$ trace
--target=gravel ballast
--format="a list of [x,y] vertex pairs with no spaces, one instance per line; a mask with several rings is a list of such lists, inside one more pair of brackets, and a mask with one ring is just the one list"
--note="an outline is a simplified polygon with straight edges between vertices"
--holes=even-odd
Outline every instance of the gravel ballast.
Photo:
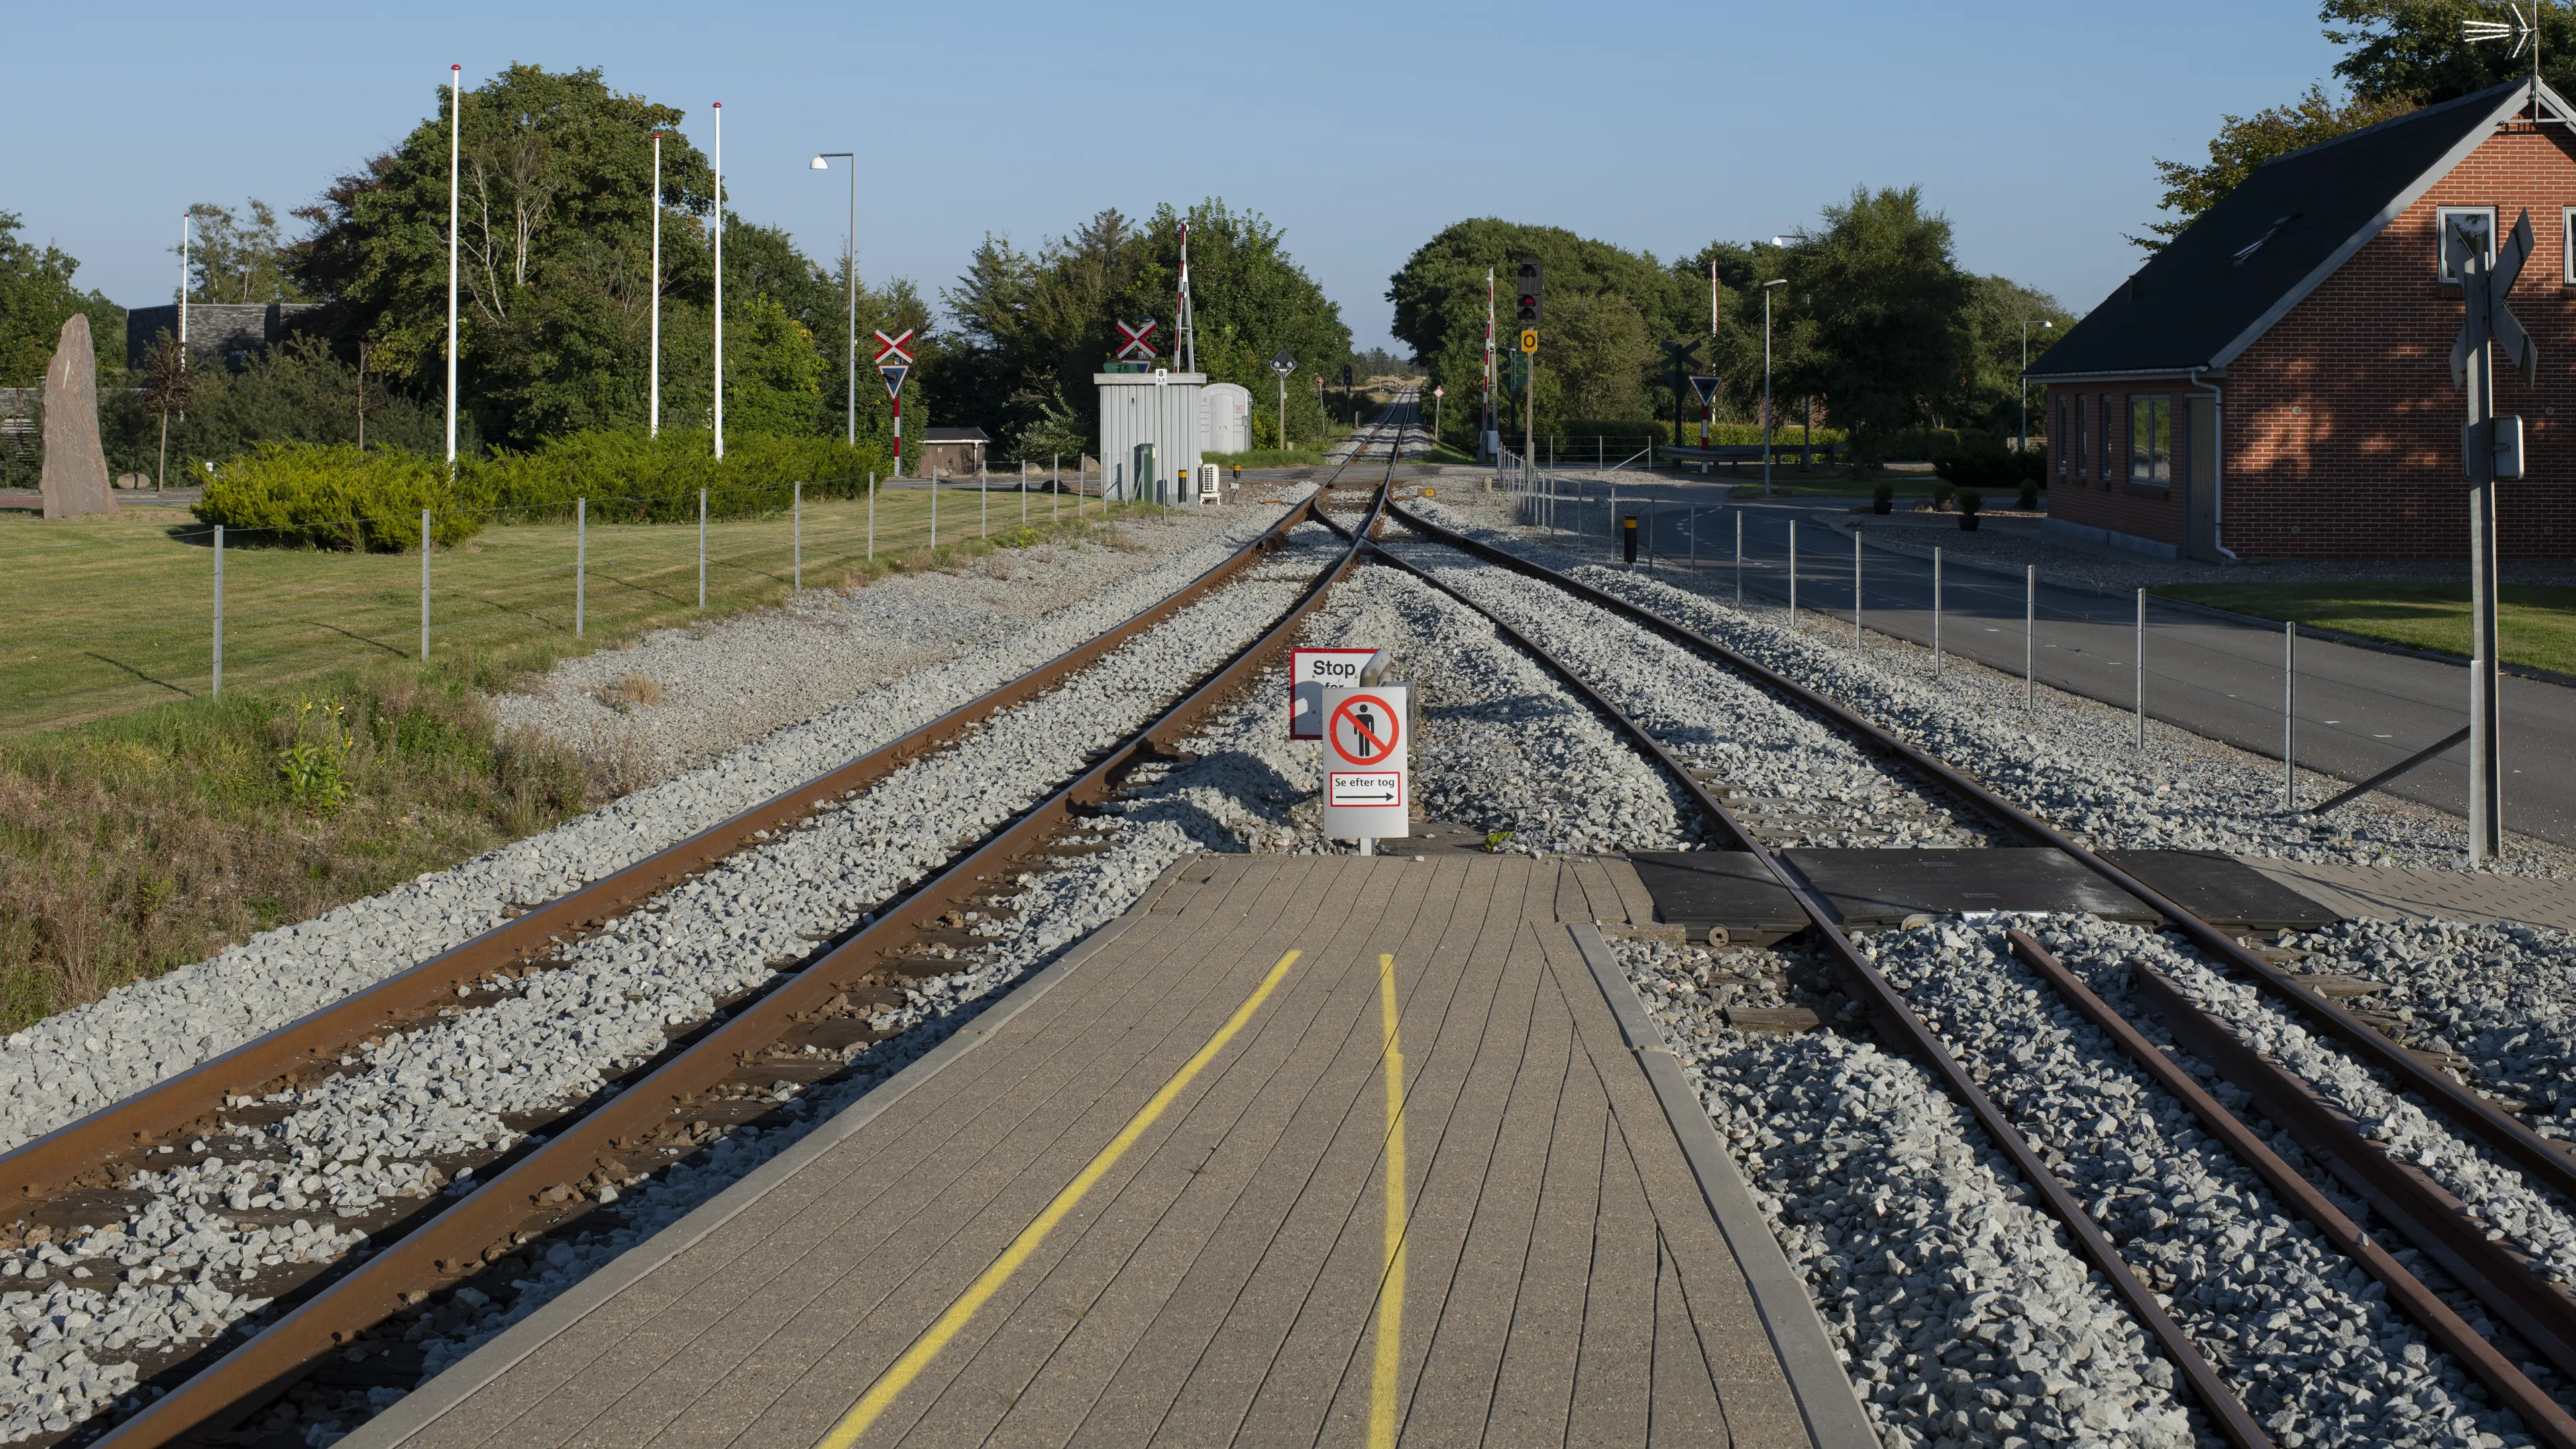
[[[2455,867],[2460,859],[2460,823],[2428,808],[2382,797],[2367,798],[2323,818],[2279,814],[2279,764],[2151,722],[2145,758],[2134,750],[2129,717],[2091,702],[2043,689],[2043,707],[2024,708],[2020,682],[1954,657],[1936,681],[1922,651],[1875,637],[1865,657],[1851,651],[1847,626],[1791,632],[1775,608],[1747,614],[1712,597],[1727,577],[1604,567],[1597,553],[1560,548],[1542,532],[1500,525],[1498,509],[1410,503],[1435,521],[1512,551],[1674,619],[1851,707],[2067,830],[2094,848],[2185,848],[2324,862]],[[2576,858],[2546,843],[2518,840],[2498,871],[2551,878],[2576,873]],[[2303,781],[2309,799],[2322,799],[2330,783],[2315,776]]]
[[[46,1019],[0,1042],[0,1150],[17,1145],[154,1084],[499,925],[511,905],[541,902],[599,878],[898,737],[1128,618],[1226,557],[1277,520],[1280,507],[1224,509],[1218,529],[1201,543],[987,645],[865,691],[839,707],[549,831],[295,925],[263,933],[240,946]],[[946,609],[939,576],[924,575],[914,586],[921,611]],[[721,636],[698,646],[724,668],[729,645]],[[1275,495],[1295,503],[1310,490],[1293,484]]]

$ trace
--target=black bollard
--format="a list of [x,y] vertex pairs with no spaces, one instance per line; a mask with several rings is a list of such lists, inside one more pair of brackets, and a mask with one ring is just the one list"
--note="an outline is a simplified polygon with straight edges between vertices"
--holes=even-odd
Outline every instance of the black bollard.
[[1631,513],[1622,519],[1623,550],[1625,562],[1631,566],[1636,562],[1638,546],[1638,517]]

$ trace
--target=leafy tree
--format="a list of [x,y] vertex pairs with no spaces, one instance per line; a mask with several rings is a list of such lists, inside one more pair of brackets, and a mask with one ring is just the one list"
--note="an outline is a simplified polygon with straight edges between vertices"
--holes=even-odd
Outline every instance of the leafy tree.
[[[1967,367],[1957,396],[1936,410],[1939,422],[1980,428],[2000,436],[2017,432],[2021,419],[2024,323],[2028,324],[2029,357],[2035,362],[2076,320],[2051,295],[1995,275],[1974,277],[1971,303],[1962,317]],[[2034,419],[2045,418],[2035,391],[2032,398]]]
[[[252,356],[238,371],[197,359],[182,372],[175,339],[163,333],[146,363],[143,392],[115,394],[102,402],[102,435],[112,472],[161,473],[166,423],[167,478],[180,486],[203,474],[205,464],[245,456],[267,443],[333,445],[357,443],[360,405],[367,406],[366,437],[369,447],[405,449],[435,456],[443,453],[444,417],[439,403],[374,390],[362,397],[356,368],[317,336],[299,336]],[[468,415],[460,442],[470,453],[475,440]]]
[[[2333,72],[2369,103],[2407,107],[2436,103],[2530,74],[2529,57],[2514,58],[2511,44],[2467,44],[2461,38],[2465,20],[2511,20],[2499,6],[2478,0],[2326,0],[2318,18],[2326,24],[2325,39],[2346,50]],[[2538,11],[2542,78],[2565,94],[2576,82],[2576,16],[2563,7],[2525,5],[2524,15]]]
[[2159,206],[2173,216],[2148,225],[2149,237],[2130,236],[2131,243],[2150,251],[2159,250],[2267,160],[2402,115],[2417,104],[2406,95],[2377,92],[2354,94],[2338,100],[2313,84],[2299,101],[2246,116],[2223,115],[2219,133],[2209,144],[2209,162],[2199,165],[2160,159],[2153,161],[2166,187]]
[[267,203],[254,198],[247,200],[248,221],[215,202],[198,202],[187,209],[194,222],[187,250],[190,301],[206,303],[238,303],[312,300],[287,271],[288,252],[281,240],[279,217]]
[[23,224],[19,215],[0,210],[0,387],[40,387],[66,320],[76,311],[89,317],[101,384],[113,387],[123,374],[125,311],[95,291],[81,292],[72,282],[80,262],[51,244],[38,248],[18,237]]
[[1096,436],[1097,390],[1091,378],[1117,350],[1115,322],[1158,321],[1158,352],[1171,357],[1181,223],[1189,222],[1196,363],[1214,381],[1238,383],[1260,397],[1276,395],[1268,359],[1283,348],[1297,358],[1301,375],[1288,391],[1292,434],[1311,438],[1322,432],[1322,416],[1305,377],[1338,369],[1352,357],[1348,330],[1314,281],[1288,256],[1281,231],[1257,214],[1236,212],[1212,198],[1183,212],[1164,204],[1141,226],[1108,209],[1033,255],[988,235],[944,300],[960,327],[953,345],[922,360],[949,414],[1002,437],[1005,453],[1037,460],[1062,451],[1077,425],[1086,443]]
[[[1465,405],[1449,408],[1447,430],[1453,443],[1471,443],[1479,426],[1488,267],[1494,272],[1497,360],[1502,363],[1515,343],[1511,290],[1518,261],[1535,257],[1544,269],[1545,315],[1535,388],[1540,432],[1582,412],[1573,399],[1610,402],[1618,411],[1583,416],[1645,417],[1645,381],[1653,360],[1652,340],[1682,334],[1692,317],[1704,317],[1704,281],[1698,291],[1652,257],[1566,231],[1483,218],[1454,223],[1423,244],[1391,279],[1387,298],[1395,304],[1394,336],[1411,347],[1431,377]],[[1632,333],[1616,314],[1572,299],[1598,295],[1619,299],[1637,318],[1643,335]],[[1567,319],[1580,319],[1572,335],[1567,335]]]
[[728,432],[789,437],[815,435],[822,394],[823,363],[810,331],[776,299],[764,293],[734,315],[729,333],[737,350],[729,356],[726,379]]
[[1829,400],[1834,422],[1848,430],[1856,461],[1872,465],[1895,432],[1933,420],[1964,377],[1970,348],[1961,320],[1974,296],[1975,282],[1954,265],[1951,226],[1944,215],[1924,209],[1919,185],[1900,189],[1856,187],[1847,203],[1824,208],[1822,231],[1800,231],[1791,250],[1788,289],[1812,300],[1814,358],[1799,379]]

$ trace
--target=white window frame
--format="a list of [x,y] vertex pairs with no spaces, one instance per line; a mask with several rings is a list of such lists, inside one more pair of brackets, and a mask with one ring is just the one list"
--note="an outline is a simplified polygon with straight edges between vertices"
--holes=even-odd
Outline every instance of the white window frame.
[[2576,206],[2562,207],[2562,257],[2563,279],[2567,284],[2576,285]]
[[2460,279],[2449,267],[2443,239],[2451,218],[2457,216],[2479,216],[2486,222],[2486,256],[2491,265],[2495,257],[2498,240],[2498,207],[2490,206],[2440,206],[2436,208],[2435,255],[2437,278],[2443,284],[2456,285]]
[[[2136,394],[2128,397],[2130,434],[2127,440],[2127,481],[2134,486],[2149,488],[2170,488],[2172,481],[2173,399],[2170,395]],[[2152,418],[2161,413],[2163,424],[2163,447],[2157,447],[2152,426],[2147,432],[2143,449],[2136,421],[2140,409],[2146,410]]]

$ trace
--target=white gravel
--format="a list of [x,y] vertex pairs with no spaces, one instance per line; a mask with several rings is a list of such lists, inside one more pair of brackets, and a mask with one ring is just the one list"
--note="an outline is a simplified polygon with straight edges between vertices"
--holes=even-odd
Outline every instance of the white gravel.
[[[780,607],[646,636],[633,645],[562,661],[523,689],[494,699],[504,727],[532,726],[587,756],[625,756],[644,784],[710,760],[891,682],[961,656],[1004,646],[1054,614],[1083,605],[1145,574],[1163,576],[1176,555],[1200,558],[1210,544],[1228,552],[1248,536],[1245,524],[1275,522],[1279,508],[1182,508],[1130,519],[1082,538],[1000,550],[943,570],[892,574],[858,589],[808,589]],[[658,704],[606,703],[600,697],[630,675],[658,686]]]
[[[1853,708],[2099,848],[2186,848],[2314,861],[2458,866],[2458,821],[2422,807],[2372,797],[2326,817],[2278,815],[2279,765],[2152,722],[2144,760],[2132,749],[2127,715],[2048,690],[2046,708],[2023,709],[2020,682],[1956,659],[1935,682],[1922,653],[1878,639],[1865,658],[1850,650],[1847,628],[1791,634],[1772,610],[1750,615],[1712,597],[1723,579],[1605,567],[1596,552],[1562,549],[1540,532],[1509,526],[1480,496],[1472,506],[1439,501],[1410,504],[1436,520],[1665,614]],[[2499,871],[2539,876],[2568,875],[2571,856],[2550,846],[2520,841]]]
[[1889,1446],[2029,1443],[2035,1440],[2184,1449],[2195,1441],[2189,1412],[2173,1390],[2174,1372],[2036,1202],[2010,1165],[1922,1068],[1869,1042],[1828,1032],[1762,1037],[1722,1026],[1709,990],[1726,968],[1709,950],[1630,941],[1618,946],[1629,975],[1653,1002],[1678,1060],[1746,1176],[1791,1262],[1801,1271],[1873,1421]]
[[[47,1019],[0,1042],[0,1150],[25,1142],[261,1035],[501,924],[506,906],[543,901],[599,878],[883,744],[1099,633],[1169,593],[1277,521],[1282,507],[1223,509],[1219,528],[1203,542],[981,647],[864,692],[824,714],[546,832],[296,925],[266,932],[239,946]],[[950,608],[940,575],[913,582],[917,606],[928,615]],[[1275,495],[1294,504],[1310,489],[1290,484]],[[699,646],[721,661],[727,645],[721,636]],[[770,665],[793,673],[801,660]],[[971,598],[986,586],[964,585]]]
[[2468,1080],[2482,1089],[2532,1104],[2525,1122],[2544,1136],[2576,1140],[2576,937],[2553,928],[2480,925],[2441,920],[2397,922],[2362,920],[2283,937],[2281,944],[2316,954],[2302,966],[2388,983],[2389,991],[2345,1005],[2397,1019],[2394,1029],[2409,1045],[2455,1055],[2469,1064]]

